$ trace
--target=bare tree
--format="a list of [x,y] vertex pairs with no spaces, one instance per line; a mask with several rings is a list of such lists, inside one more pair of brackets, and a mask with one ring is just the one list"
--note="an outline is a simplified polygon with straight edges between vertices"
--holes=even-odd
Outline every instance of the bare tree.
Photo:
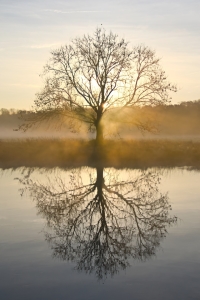
[[110,109],[149,105],[165,104],[170,100],[169,95],[170,90],[176,92],[176,87],[168,82],[165,73],[160,66],[160,59],[156,58],[155,53],[147,47],[142,45],[129,49],[127,42],[111,32],[107,34],[105,30],[101,28],[97,28],[93,36],[85,35],[81,38],[76,38],[69,44],[51,52],[51,57],[45,68],[44,74],[46,79],[45,86],[42,92],[38,93],[35,102],[35,112],[32,116],[33,123],[36,121],[46,119],[58,114],[66,116],[72,120],[78,119],[87,123],[90,129],[96,130],[96,139],[99,144],[103,139],[102,118]]

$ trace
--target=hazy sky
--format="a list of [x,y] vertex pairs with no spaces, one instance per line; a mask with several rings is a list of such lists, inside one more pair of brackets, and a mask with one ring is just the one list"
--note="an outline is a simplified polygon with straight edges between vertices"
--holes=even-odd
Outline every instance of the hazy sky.
[[178,93],[172,95],[174,103],[200,99],[200,0],[143,0],[139,1],[133,0],[103,0],[99,1],[91,0],[42,0],[0,0],[0,63],[1,67],[0,90],[0,107],[11,108],[31,108],[35,95],[43,87],[43,82],[39,74],[43,72],[43,67],[50,56],[51,50],[67,43],[76,36],[81,36],[85,33],[92,34],[96,28],[102,24],[105,29],[116,33],[130,42],[130,47],[142,43],[157,51],[157,56],[162,58],[161,63],[171,82],[176,83],[179,89]]

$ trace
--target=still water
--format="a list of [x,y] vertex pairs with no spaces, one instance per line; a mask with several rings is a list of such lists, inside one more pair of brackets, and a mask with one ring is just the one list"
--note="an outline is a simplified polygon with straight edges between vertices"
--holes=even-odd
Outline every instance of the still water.
[[177,169],[119,170],[112,168],[99,167],[95,169],[85,167],[74,169],[31,169],[1,170],[0,177],[0,299],[77,299],[160,299],[180,300],[189,299],[200,299],[200,191],[199,187],[200,177],[200,172],[187,169]]

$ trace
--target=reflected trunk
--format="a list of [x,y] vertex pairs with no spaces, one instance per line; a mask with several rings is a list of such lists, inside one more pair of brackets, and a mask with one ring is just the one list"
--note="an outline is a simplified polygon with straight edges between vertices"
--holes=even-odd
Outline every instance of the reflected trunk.
[[99,168],[96,168],[96,172],[97,176],[96,182],[98,194],[102,199],[102,197],[103,191],[102,193],[104,181],[103,174],[103,169],[105,168],[101,167],[97,167]]

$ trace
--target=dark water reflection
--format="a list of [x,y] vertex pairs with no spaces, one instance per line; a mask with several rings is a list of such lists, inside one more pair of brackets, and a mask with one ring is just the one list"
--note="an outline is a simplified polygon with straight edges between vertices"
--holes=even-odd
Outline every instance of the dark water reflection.
[[51,248],[55,258],[74,262],[77,270],[85,271],[87,273],[94,273],[98,279],[104,279],[108,276],[112,276],[129,266],[131,258],[144,261],[155,255],[156,251],[167,232],[169,226],[176,223],[177,217],[171,215],[168,194],[164,194],[159,191],[159,187],[162,174],[157,170],[143,170],[132,172],[126,170],[105,169],[101,166],[95,169],[85,168],[62,171],[58,169],[50,174],[44,170],[41,179],[34,179],[34,169],[25,170],[18,179],[21,185],[21,193],[28,192],[36,204],[39,214],[46,219],[45,237]]

